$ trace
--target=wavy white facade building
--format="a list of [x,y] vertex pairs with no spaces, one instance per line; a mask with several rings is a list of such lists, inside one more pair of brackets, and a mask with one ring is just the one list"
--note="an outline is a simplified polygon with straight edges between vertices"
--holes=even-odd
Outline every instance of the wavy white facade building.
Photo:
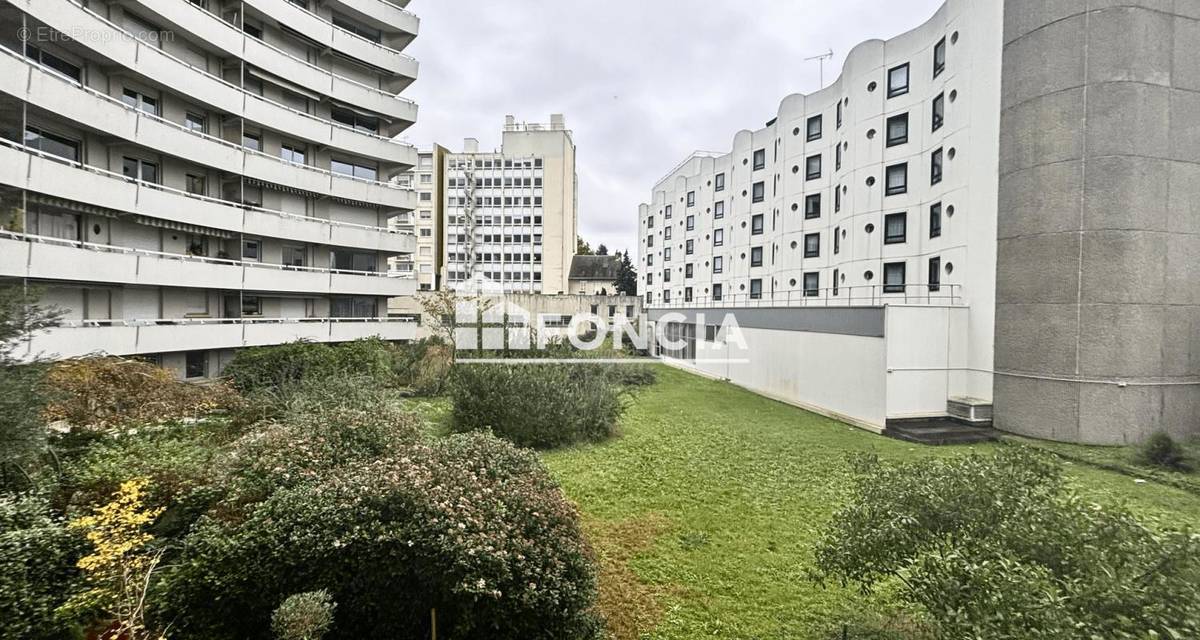
[[[1163,272],[1113,270],[1112,261],[1138,263],[1130,245],[1105,255],[1102,244],[1081,252],[1089,242],[1132,243],[1127,231],[1146,232],[1180,259],[1197,251],[1196,206],[1180,200],[1176,229],[1081,223],[1080,202],[1108,205],[1097,196],[1111,185],[1081,182],[1089,167],[1126,187],[1124,207],[1153,206],[1132,196],[1154,197],[1140,181],[1158,178],[1092,162],[1088,150],[1069,143],[1088,136],[1087,116],[1153,128],[1166,144],[1168,127],[1191,132],[1200,120],[1189,79],[1200,66],[1197,50],[1200,9],[1137,1],[1096,8],[1081,0],[1051,4],[1033,0],[949,0],[928,22],[889,41],[868,41],[852,49],[836,82],[813,94],[788,96],[765,127],[736,133],[729,153],[695,153],[654,186],[652,201],[639,207],[640,282],[650,316],[666,323],[689,346],[666,355],[694,368],[876,430],[903,418],[944,416],[948,406],[995,408],[997,427],[1064,440],[1117,443],[1137,440],[1153,430],[1196,433],[1200,395],[1198,358],[1163,358],[1163,332],[1177,335],[1174,349],[1199,354],[1196,284],[1162,285]],[[1090,313],[1132,318],[1148,308],[1156,313],[1135,343],[1084,326]],[[748,346],[735,349],[720,331],[693,329],[698,312],[714,324],[727,312],[737,316]],[[1115,290],[1148,286],[1162,295],[1114,297],[1105,288],[1068,287],[1103,269]],[[1146,143],[1119,130],[1110,130],[1104,156],[1141,156]],[[1102,115],[1059,102],[1097,82],[1105,85],[1091,100],[1105,100]],[[1132,89],[1159,91],[1175,112],[1147,111],[1147,98]],[[1164,172],[1190,170],[1193,159],[1169,154],[1170,144],[1160,151],[1179,167],[1153,166]],[[1055,279],[1049,300],[1037,290],[1044,279]],[[1038,362],[1047,349],[1064,357],[1055,363]],[[1166,56],[1142,50],[1170,42]],[[1125,367],[1132,349],[1144,367]]]
[[417,196],[397,178],[418,162],[416,149],[391,139],[416,121],[417,106],[399,95],[416,77],[417,62],[402,52],[417,34],[419,20],[398,0],[137,0],[130,2],[63,0],[6,0],[0,4],[0,187],[3,199],[0,276],[44,288],[44,301],[66,309],[65,324],[25,344],[26,354],[68,357],[97,352],[152,357],[190,378],[215,376],[236,348],[297,340],[339,341],[375,335],[390,339],[411,339],[414,326],[386,318],[386,298],[414,293],[415,279],[388,276],[388,259],[413,253],[417,244],[410,229],[389,229],[389,220],[413,211]]

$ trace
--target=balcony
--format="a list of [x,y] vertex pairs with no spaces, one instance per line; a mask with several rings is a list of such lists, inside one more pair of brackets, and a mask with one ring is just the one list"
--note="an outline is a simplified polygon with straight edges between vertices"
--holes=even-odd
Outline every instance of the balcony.
[[[30,15],[62,33],[87,33],[91,36],[78,41],[102,56],[168,87],[187,87],[188,96],[229,113],[239,114],[253,95],[226,81],[137,38],[74,0],[47,3],[43,0],[12,0]],[[273,73],[290,79],[324,95],[333,96],[400,121],[411,123],[416,121],[417,107],[412,101],[321,69],[282,51],[239,33],[221,19],[205,12],[208,21],[192,29],[217,46],[231,45],[230,35],[217,36],[217,29],[232,31],[242,39],[229,54],[239,56],[245,42],[247,60]],[[198,21],[192,20],[186,23],[192,28]],[[270,125],[272,120],[261,120],[261,124]]]
[[120,174],[78,163],[70,162],[0,138],[0,183],[99,207],[182,223],[228,231],[318,244],[374,250],[390,253],[413,253],[416,249],[416,237],[384,228],[333,221],[275,211],[197,195],[145,181],[129,179]]
[[728,294],[716,298],[709,296],[697,296],[685,301],[682,296],[669,302],[658,301],[644,305],[649,309],[763,308],[834,307],[879,307],[888,305],[962,307],[968,306],[961,294],[961,285],[944,283],[931,290],[928,284],[872,285],[843,286],[836,288],[820,288],[808,290],[797,290],[757,295],[744,293]]
[[248,318],[238,319],[184,318],[180,319],[119,320],[89,320],[64,324],[40,333],[16,350],[15,356],[28,360],[36,357],[55,358],[71,358],[93,354],[130,355],[212,349],[222,349],[279,344],[301,340],[317,342],[341,342],[377,336],[388,341],[415,340],[418,324],[409,318]]
[[414,35],[418,33],[420,21],[414,14],[403,7],[408,3],[395,0],[332,0],[331,4],[338,5],[346,13],[384,30],[397,30]]
[[416,282],[410,278],[394,277],[383,273],[300,267],[159,252],[0,231],[0,276],[74,282],[89,282],[128,285],[199,288],[327,295],[407,296],[416,292]]

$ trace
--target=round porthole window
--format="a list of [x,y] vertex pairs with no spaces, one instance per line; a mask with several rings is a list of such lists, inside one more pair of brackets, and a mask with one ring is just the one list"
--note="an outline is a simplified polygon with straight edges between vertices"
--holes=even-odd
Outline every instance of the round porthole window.
[[958,94],[957,90],[951,90],[949,98],[952,103],[956,101],[957,99]]
[[709,262],[707,261],[705,261],[704,266],[707,268],[709,266]]
[[947,262],[945,266],[945,270],[947,274],[953,273],[954,267],[953,263],[949,262]]
[[953,205],[949,205],[946,210],[947,216],[953,216],[955,212],[955,206]]
[[796,285],[797,281],[793,278],[794,279],[790,279],[789,284],[793,287]]
[[848,141],[843,143],[843,151],[848,150],[849,145]]
[[743,259],[743,261],[746,257],[746,254],[743,252],[741,255],[741,259]]
[[744,221],[741,222],[741,227],[744,228],[747,226],[747,223]]
[[792,249],[796,249],[798,245],[799,244],[795,241],[791,241],[790,246]]
[[707,287],[703,290],[706,295],[709,291],[709,289]]
[[845,273],[841,273],[840,276],[840,280],[841,282],[845,282]]
[[959,33],[960,32],[956,31],[951,35],[951,44],[957,44],[957,43],[959,39]]
[[874,177],[872,176],[873,177],[868,177],[866,180],[866,185],[869,187],[873,186],[876,182]]
[[681,203],[682,201],[683,203],[684,199],[681,195],[680,200]]
[[793,203],[791,206],[791,210],[794,212],[798,210],[798,205],[797,203]]
[[712,183],[711,180],[706,182],[706,186],[711,186]]
[[842,238],[846,238],[847,236],[847,230],[842,228],[841,233]]
[[872,271],[868,270],[864,272],[864,278],[866,281],[870,281],[873,279],[874,275]]
[[800,131],[799,127],[795,127],[792,132],[793,136],[797,136],[798,135]]
[[739,290],[745,290],[745,286],[746,285],[743,284],[739,285]]
[[749,160],[744,158],[743,161],[743,165],[747,165]]
[[844,105],[847,106],[848,106],[850,101],[848,97],[847,96],[844,100]]
[[848,186],[843,185],[842,190],[843,194],[847,194],[848,192]]
[[741,195],[744,197],[748,196],[747,195],[747,191],[745,190],[743,190]]
[[793,174],[794,174],[798,173],[799,169],[798,165],[794,165],[792,169]]
[[865,232],[869,234],[873,232],[875,228],[873,224],[869,223],[865,225]]
[[867,85],[867,88],[868,92],[873,92],[877,87],[877,83],[873,81]]
[[950,148],[948,152],[948,155],[949,159],[953,160],[956,156],[956,148]]
[[102,230],[100,225],[99,224],[95,224],[92,229],[93,235],[99,236],[101,234]]
[[706,208],[706,213],[711,213],[711,208]]
[[877,133],[875,129],[871,129],[867,131],[866,137],[869,139],[874,139]]

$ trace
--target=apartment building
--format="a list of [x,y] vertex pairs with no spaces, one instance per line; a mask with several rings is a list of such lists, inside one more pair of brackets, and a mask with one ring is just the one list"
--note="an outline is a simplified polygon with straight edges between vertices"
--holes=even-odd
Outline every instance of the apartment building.
[[445,203],[441,173],[447,149],[435,143],[430,150],[419,150],[417,164],[401,180],[411,186],[417,194],[417,210],[406,216],[398,216],[393,219],[393,229],[414,234],[417,240],[417,249],[412,255],[393,259],[392,268],[398,275],[415,277],[419,291],[432,291],[440,288],[440,274],[443,253],[441,239]]
[[[481,153],[477,140],[466,139],[462,152],[446,153],[441,169],[445,209],[442,283],[450,289],[477,289],[496,287],[505,292],[558,294],[567,292],[572,258],[575,252],[578,229],[577,179],[573,138],[562,115],[553,114],[549,124],[518,123],[513,116],[507,116],[500,150]],[[486,279],[488,287],[478,284]]]
[[388,272],[389,259],[415,254],[418,242],[411,231],[389,228],[391,220],[416,210],[417,195],[398,178],[419,162],[416,149],[391,139],[414,123],[418,106],[399,95],[416,78],[418,64],[403,51],[417,34],[419,22],[401,0],[3,0],[0,4],[0,217],[0,278],[41,288],[44,301],[66,310],[63,324],[24,345],[27,356],[73,357],[91,353],[145,356],[194,379],[215,376],[237,348],[298,340],[341,341],[376,335],[392,340],[412,339],[414,324],[387,318],[386,299],[415,292],[417,280]]
[[[891,40],[862,42],[848,54],[839,79],[814,94],[787,96],[766,126],[734,134],[730,152],[693,154],[654,186],[651,201],[639,208],[640,279],[649,318],[668,324],[666,357],[681,364],[876,430],[906,418],[994,412],[994,424],[1003,430],[1059,440],[1105,444],[1134,442],[1159,429],[1182,435],[1200,433],[1200,136],[1200,56],[1200,8],[1188,3],[1133,2],[1100,6],[1080,0],[949,0],[930,21]],[[722,316],[735,317],[742,341],[731,340]]]

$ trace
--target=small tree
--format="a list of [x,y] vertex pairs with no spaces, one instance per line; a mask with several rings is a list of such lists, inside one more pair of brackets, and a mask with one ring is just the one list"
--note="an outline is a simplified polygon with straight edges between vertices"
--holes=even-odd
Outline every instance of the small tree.
[[589,244],[581,237],[577,237],[577,244],[576,255],[594,255],[593,251]]
[[618,275],[615,284],[616,291],[620,294],[633,296],[637,296],[637,273],[631,259],[628,250],[623,253],[619,253],[621,260],[618,271]]
[[600,256],[605,256],[609,255],[609,250],[605,244],[601,243],[597,247],[595,251],[595,255]]

